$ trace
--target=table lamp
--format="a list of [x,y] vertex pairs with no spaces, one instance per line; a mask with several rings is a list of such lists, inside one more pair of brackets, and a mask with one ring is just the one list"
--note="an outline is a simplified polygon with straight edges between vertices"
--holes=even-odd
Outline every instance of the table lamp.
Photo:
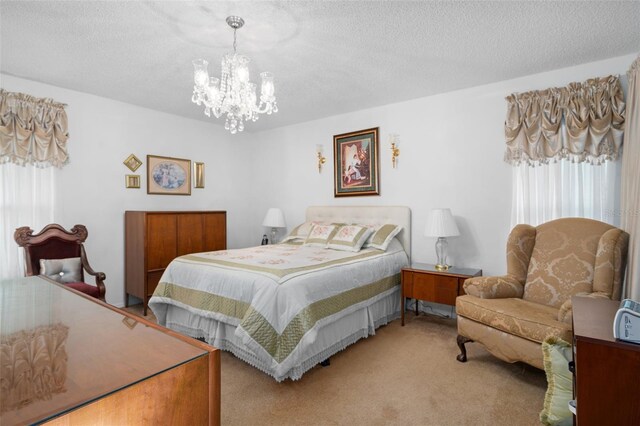
[[271,228],[271,243],[275,245],[275,240],[277,228],[285,228],[286,226],[283,212],[278,208],[269,208],[265,217],[263,221],[263,226]]
[[449,208],[438,208],[432,210],[426,224],[425,231],[425,236],[430,237],[437,237],[437,240],[435,244],[437,259],[436,269],[440,271],[445,271],[449,269],[449,265],[446,262],[447,248],[448,244],[446,238],[460,235],[459,231],[452,214]]

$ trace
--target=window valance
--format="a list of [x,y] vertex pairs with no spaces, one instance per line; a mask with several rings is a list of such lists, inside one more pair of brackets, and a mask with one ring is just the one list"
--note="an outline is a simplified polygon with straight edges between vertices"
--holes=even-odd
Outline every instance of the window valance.
[[561,159],[568,159],[574,162],[588,162],[594,164],[617,159],[622,143],[625,118],[625,105],[619,79],[616,75],[591,79],[584,82],[574,82],[565,87],[511,94],[507,98],[507,115],[505,123],[506,150],[505,161],[515,166],[523,162],[531,165],[543,164]]
[[68,125],[66,113],[64,109],[65,105],[48,98],[36,98],[25,94],[8,92],[0,88],[0,164],[10,162],[20,165],[32,164],[38,167],[61,167],[68,162],[67,142],[68,138]]

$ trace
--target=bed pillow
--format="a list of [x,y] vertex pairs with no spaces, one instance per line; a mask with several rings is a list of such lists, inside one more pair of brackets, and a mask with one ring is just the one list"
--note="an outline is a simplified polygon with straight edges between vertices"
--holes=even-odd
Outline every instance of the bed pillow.
[[394,237],[402,230],[402,226],[391,224],[384,224],[373,228],[374,231],[371,235],[366,241],[364,245],[365,248],[374,248],[382,250],[386,250],[388,246]]
[[568,407],[568,402],[572,399],[573,391],[573,376],[568,367],[568,363],[572,358],[572,349],[570,344],[563,340],[553,336],[547,338],[542,344],[543,357],[544,361],[544,368],[548,384],[548,388],[545,395],[543,409],[540,413],[540,421],[546,425],[572,425],[573,421],[573,417]]
[[304,245],[314,246],[326,248],[329,241],[335,234],[340,226],[336,224],[314,224],[309,234],[305,240]]
[[316,222],[305,222],[300,224],[291,230],[288,236],[283,239],[282,242],[294,241],[298,240],[299,241],[304,241],[308,236],[313,226]]
[[81,258],[77,257],[76,258],[54,259],[40,259],[40,274],[48,277],[60,283],[69,283],[80,282],[82,281],[81,274]]
[[357,225],[342,225],[337,231],[333,237],[328,242],[327,247],[333,249],[347,251],[358,252],[362,247],[367,238],[375,231],[373,229],[365,226]]

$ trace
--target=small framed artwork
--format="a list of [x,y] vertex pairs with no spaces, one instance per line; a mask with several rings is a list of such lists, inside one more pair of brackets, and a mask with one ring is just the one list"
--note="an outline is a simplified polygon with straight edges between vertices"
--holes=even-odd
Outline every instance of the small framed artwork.
[[191,161],[187,159],[147,155],[147,194],[175,195],[191,195]]
[[204,173],[204,166],[205,166],[203,162],[194,162],[194,188],[205,188]]
[[129,189],[136,188],[140,188],[140,175],[126,175],[125,178],[125,182],[126,188],[131,188]]
[[379,128],[378,127],[334,136],[334,197],[373,195],[379,195],[379,174],[378,141]]
[[134,172],[141,166],[142,162],[133,154],[132,154],[124,160],[123,164],[124,164],[133,172]]

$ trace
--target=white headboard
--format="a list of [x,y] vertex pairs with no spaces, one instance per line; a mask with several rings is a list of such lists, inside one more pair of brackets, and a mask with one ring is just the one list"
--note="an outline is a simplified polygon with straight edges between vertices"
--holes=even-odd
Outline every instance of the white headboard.
[[401,206],[309,206],[306,212],[306,221],[339,222],[350,223],[373,224],[387,224],[385,223],[400,225],[403,229],[397,237],[406,251],[408,257],[411,258],[411,211],[409,207]]

